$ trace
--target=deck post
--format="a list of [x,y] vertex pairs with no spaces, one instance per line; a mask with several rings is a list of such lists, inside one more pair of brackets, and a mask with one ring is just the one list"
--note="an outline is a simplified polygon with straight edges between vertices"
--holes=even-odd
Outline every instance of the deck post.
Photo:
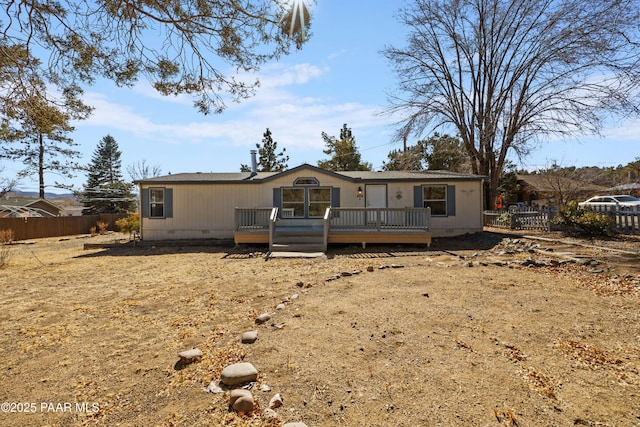
[[271,214],[269,220],[269,251],[271,252],[273,249],[273,242],[277,218],[278,208],[274,207],[271,212]]
[[330,225],[331,211],[331,207],[328,207],[325,212],[325,214],[323,220],[323,252],[327,253],[326,252],[328,247],[328,238]]

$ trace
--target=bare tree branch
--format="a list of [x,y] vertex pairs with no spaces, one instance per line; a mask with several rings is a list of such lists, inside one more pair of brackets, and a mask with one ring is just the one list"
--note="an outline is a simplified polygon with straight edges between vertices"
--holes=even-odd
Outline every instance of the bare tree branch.
[[454,127],[462,140],[474,173],[490,176],[486,202],[492,201],[508,155],[512,152],[520,156],[528,155],[533,143],[551,135],[564,136],[598,132],[608,114],[638,114],[640,102],[640,8],[638,0],[614,0],[594,3],[581,0],[414,0],[411,5],[401,11],[399,19],[411,29],[407,47],[388,47],[384,52],[397,72],[399,92],[390,96],[389,112],[405,115],[398,134],[414,133],[419,136],[443,126]]

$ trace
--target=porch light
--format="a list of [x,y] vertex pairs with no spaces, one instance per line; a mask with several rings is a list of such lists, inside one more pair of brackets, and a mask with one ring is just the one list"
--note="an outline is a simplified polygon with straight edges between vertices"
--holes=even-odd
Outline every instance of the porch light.
[[357,196],[360,200],[363,196],[363,192],[362,187],[358,187],[357,194]]

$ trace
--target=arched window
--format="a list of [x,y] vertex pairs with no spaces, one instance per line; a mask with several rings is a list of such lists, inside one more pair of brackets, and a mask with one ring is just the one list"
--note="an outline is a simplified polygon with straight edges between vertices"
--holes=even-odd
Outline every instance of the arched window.
[[319,186],[319,181],[314,177],[300,177],[295,179],[293,185],[296,186]]

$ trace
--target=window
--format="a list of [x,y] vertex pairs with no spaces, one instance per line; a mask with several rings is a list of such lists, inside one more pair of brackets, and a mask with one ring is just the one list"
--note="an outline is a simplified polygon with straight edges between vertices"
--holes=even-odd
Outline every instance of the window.
[[423,207],[430,207],[432,216],[447,216],[447,185],[434,185],[432,186],[423,186]]
[[301,178],[296,178],[293,185],[296,186],[318,186],[319,182],[316,178],[312,177],[299,177]]
[[150,212],[149,218],[164,218],[164,189],[153,189],[153,188],[149,190],[149,201],[150,205],[149,214]]
[[292,217],[305,217],[305,188],[282,188],[282,211],[287,213],[287,216]]
[[324,216],[326,209],[331,206],[331,188],[314,188],[309,190],[309,211],[308,215],[311,217],[320,217]]

